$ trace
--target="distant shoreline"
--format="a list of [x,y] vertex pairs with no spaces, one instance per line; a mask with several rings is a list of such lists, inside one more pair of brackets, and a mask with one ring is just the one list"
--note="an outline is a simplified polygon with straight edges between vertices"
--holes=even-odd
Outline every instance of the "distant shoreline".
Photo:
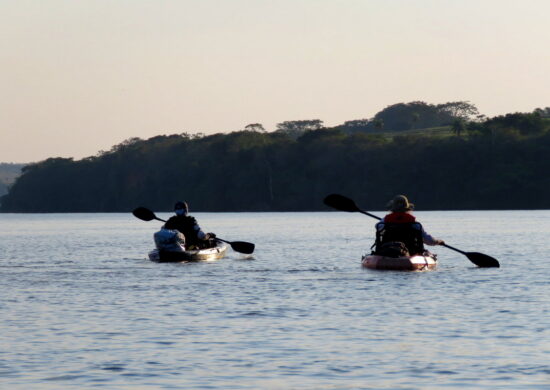
[[[261,214],[273,214],[296,213],[339,213],[344,215],[348,213],[335,210],[314,210],[286,211],[281,211],[195,211],[190,215],[201,214]],[[516,211],[520,212],[525,211],[550,211],[550,208],[543,208],[541,209],[468,209],[428,210],[418,210],[414,211],[414,214],[430,213],[435,212],[495,212],[504,211],[508,212],[512,211]],[[5,215],[11,214],[16,215],[50,215],[57,214],[61,215],[70,214],[131,214],[131,211],[120,211],[98,212],[10,212],[0,211],[0,214]],[[370,213],[383,216],[389,212],[387,211],[376,211],[369,210]],[[158,214],[173,214],[173,211],[154,211]]]
[[515,113],[482,121],[460,122],[460,126],[419,129],[413,131],[393,132],[344,128],[296,129],[302,123],[286,123],[287,129],[271,133],[250,130],[206,136],[194,136],[185,133],[154,137],[147,140],[132,138],[99,155],[81,160],[54,158],[26,166],[22,175],[0,199],[0,210],[4,212],[27,213],[78,213],[129,212],[140,205],[155,210],[170,210],[176,200],[185,200],[191,205],[191,212],[299,212],[326,211],[323,200],[329,193],[339,193],[351,198],[364,210],[379,209],[397,194],[406,194],[419,210],[432,211],[502,210],[542,210],[550,208],[550,181],[547,174],[550,170],[550,119],[535,113]]

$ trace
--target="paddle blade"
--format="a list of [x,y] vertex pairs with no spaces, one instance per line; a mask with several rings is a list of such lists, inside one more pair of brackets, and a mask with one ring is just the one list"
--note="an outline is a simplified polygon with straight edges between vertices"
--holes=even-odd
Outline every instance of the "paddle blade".
[[132,213],[135,217],[144,221],[150,221],[156,219],[157,219],[155,214],[150,210],[144,207],[137,207],[139,208],[134,209]]
[[237,241],[233,241],[235,242],[230,242],[231,248],[237,252],[238,252],[246,254],[251,254],[253,253],[255,248],[255,244],[247,242]]
[[483,268],[494,267],[498,268],[500,265],[498,261],[492,257],[481,253],[475,252],[466,252],[465,254],[471,262],[478,266]]
[[354,212],[360,211],[360,210],[352,199],[346,197],[342,195],[336,194],[331,194],[326,196],[324,200],[324,204],[328,206],[341,211]]

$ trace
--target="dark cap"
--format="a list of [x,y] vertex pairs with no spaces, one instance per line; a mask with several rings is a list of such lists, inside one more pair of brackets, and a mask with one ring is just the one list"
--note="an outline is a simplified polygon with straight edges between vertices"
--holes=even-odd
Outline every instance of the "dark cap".
[[186,210],[186,213],[188,210],[188,206],[186,202],[182,201],[177,201],[174,206],[174,209],[182,209]]

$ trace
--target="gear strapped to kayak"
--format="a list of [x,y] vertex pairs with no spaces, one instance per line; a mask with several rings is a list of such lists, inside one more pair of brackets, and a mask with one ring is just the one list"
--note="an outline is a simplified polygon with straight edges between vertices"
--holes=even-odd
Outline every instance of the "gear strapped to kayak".
[[381,223],[377,224],[376,240],[373,246],[374,248],[374,253],[384,255],[388,250],[393,251],[401,251],[396,255],[422,254],[424,251],[422,232],[422,227],[419,223],[415,222],[413,223]]
[[375,243],[371,249],[374,248],[371,254],[363,256],[362,261],[362,266],[370,269],[389,270],[423,271],[435,268],[437,264],[437,260],[436,255],[432,254],[424,249],[422,235],[422,227],[418,222],[412,223],[386,223],[377,225],[377,231]]

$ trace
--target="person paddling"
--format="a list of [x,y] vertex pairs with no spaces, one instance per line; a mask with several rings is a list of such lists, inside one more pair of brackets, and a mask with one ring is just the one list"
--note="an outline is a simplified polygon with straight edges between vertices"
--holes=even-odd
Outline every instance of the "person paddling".
[[444,241],[433,237],[425,231],[421,224],[417,222],[415,216],[411,213],[414,209],[414,204],[410,203],[408,199],[405,195],[397,195],[389,202],[387,206],[390,212],[381,221],[376,224],[376,232],[375,252],[382,254],[386,251],[393,252],[401,250],[404,252],[399,254],[405,254],[404,249],[408,250],[408,254],[424,254],[424,249],[423,244],[432,245],[445,245]]
[[164,225],[164,229],[173,230],[177,230],[185,236],[185,247],[188,249],[196,249],[207,248],[215,246],[215,238],[217,236],[213,233],[205,233],[202,231],[195,218],[189,215],[189,208],[187,203],[183,201],[176,201],[174,208],[175,215],[168,219]]

